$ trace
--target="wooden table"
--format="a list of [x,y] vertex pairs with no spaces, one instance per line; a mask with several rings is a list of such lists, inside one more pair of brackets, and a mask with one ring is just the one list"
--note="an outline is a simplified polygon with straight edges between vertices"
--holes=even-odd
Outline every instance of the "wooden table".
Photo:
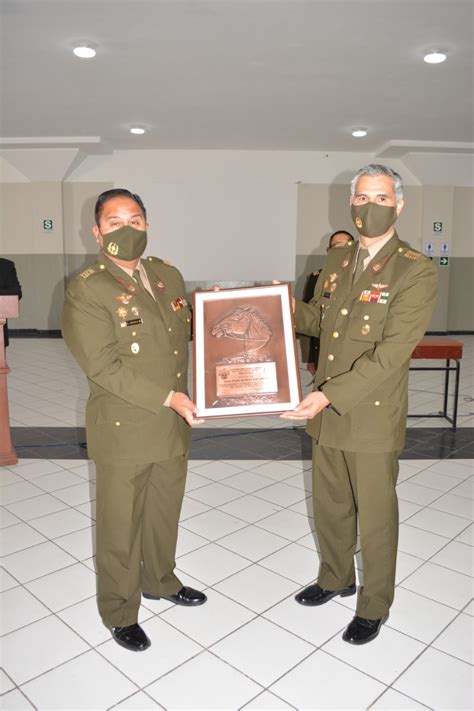
[[[411,359],[437,360],[441,359],[446,361],[445,366],[434,366],[410,367],[411,371],[421,370],[428,371],[445,371],[444,390],[444,397],[443,410],[436,414],[409,414],[408,417],[437,418],[442,417],[452,424],[452,429],[455,430],[457,422],[458,402],[460,375],[460,363],[463,353],[463,343],[447,337],[439,336],[426,336],[422,340],[416,347],[412,354]],[[450,374],[451,370],[455,372],[455,386],[454,393],[453,414],[451,418],[448,414],[448,397]],[[455,365],[451,366],[451,361],[454,361]]]

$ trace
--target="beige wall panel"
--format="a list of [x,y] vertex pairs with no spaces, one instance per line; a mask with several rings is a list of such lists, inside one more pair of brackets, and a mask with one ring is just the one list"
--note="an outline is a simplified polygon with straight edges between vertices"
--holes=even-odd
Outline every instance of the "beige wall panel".
[[94,223],[94,208],[97,197],[100,193],[113,187],[113,182],[83,182],[79,183],[65,182],[63,186],[64,241],[66,255],[71,255],[75,254],[82,255],[93,252],[96,244],[91,230]]
[[9,254],[4,255],[15,262],[19,280],[22,287],[23,297],[20,303],[20,318],[10,321],[11,329],[21,329],[56,330],[60,327],[60,315],[64,299],[64,258],[62,254],[56,255],[37,255],[33,258],[24,254]]
[[448,331],[467,331],[474,332],[474,259],[465,257],[455,257],[450,259],[450,265],[451,275],[449,283]]
[[456,187],[454,190],[453,213],[453,234],[452,257],[474,257],[474,189],[466,187]]
[[32,183],[2,183],[0,190],[0,254],[14,253],[31,254],[33,250],[32,219]]
[[[32,230],[33,254],[64,254],[63,237],[62,186],[60,182],[39,182],[31,184],[32,190],[31,194]],[[43,220],[52,220],[53,230],[44,230],[43,225]]]

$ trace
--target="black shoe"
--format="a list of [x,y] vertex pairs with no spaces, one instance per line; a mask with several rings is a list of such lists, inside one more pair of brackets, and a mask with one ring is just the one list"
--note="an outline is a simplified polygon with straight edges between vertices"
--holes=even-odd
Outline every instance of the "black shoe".
[[162,599],[168,600],[176,604],[186,606],[196,606],[204,604],[207,600],[207,596],[203,593],[190,587],[184,586],[175,594],[168,596],[158,596],[142,592],[143,597],[147,599],[157,600]]
[[322,588],[316,583],[307,587],[301,591],[295,596],[295,600],[299,603],[308,606],[316,606],[324,604],[336,596],[346,597],[354,595],[356,592],[356,585],[354,584],[342,589],[333,591]]
[[150,647],[151,643],[149,639],[138,623],[124,627],[112,627],[112,633],[113,637],[118,644],[131,651],[143,651]]
[[342,639],[347,642],[356,645],[361,645],[370,642],[378,636],[381,627],[388,618],[388,614],[380,619],[369,619],[355,616],[342,635]]

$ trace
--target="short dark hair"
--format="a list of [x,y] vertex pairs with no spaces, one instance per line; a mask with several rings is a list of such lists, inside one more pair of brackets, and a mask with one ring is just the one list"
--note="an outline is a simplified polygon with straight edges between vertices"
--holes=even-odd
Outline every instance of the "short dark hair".
[[343,234],[347,236],[349,240],[349,241],[353,241],[354,237],[348,231],[344,230],[336,230],[336,231],[332,233],[329,239],[329,247],[331,247],[331,242],[334,236],[338,234]]
[[99,225],[100,220],[104,205],[109,200],[121,196],[127,197],[134,200],[138,204],[142,211],[146,220],[147,215],[145,207],[142,200],[139,195],[133,193],[127,189],[119,188],[115,188],[102,192],[97,198],[95,206],[95,220],[97,225]]

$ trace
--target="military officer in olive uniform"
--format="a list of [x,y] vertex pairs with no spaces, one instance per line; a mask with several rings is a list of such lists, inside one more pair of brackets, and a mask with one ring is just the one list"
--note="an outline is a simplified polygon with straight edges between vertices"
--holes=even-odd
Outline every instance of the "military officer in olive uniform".
[[295,311],[296,330],[320,337],[320,352],[314,390],[293,410],[282,417],[299,420],[308,419],[307,430],[313,439],[313,496],[315,525],[321,552],[318,581],[297,594],[296,600],[303,605],[321,605],[337,595],[350,596],[356,592],[354,562],[358,518],[364,579],[359,592],[355,616],[344,632],[343,639],[353,644],[363,644],[376,638],[393,601],[398,533],[398,506],[395,488],[398,472],[398,458],[405,441],[410,356],[428,325],[436,297],[437,271],[431,261],[399,240],[393,226],[403,207],[402,179],[387,166],[369,165],[359,171],[351,184],[351,210],[354,223],[360,235],[360,241],[329,252],[313,298],[309,304],[296,300]]
[[197,605],[207,601],[203,593],[184,586],[174,573],[178,523],[184,491],[191,426],[200,422],[195,415],[196,409],[186,390],[191,314],[186,301],[183,278],[176,268],[155,257],[140,260],[147,243],[146,211],[140,197],[124,189],[113,189],[101,194],[96,203],[94,234],[101,249],[96,263],[76,277],[68,286],[62,321],[62,332],[67,345],[88,378],[90,393],[86,411],[87,449],[97,468],[97,556],[99,612],[117,642],[128,649],[141,652],[151,643],[137,621],[141,594],[152,599],[165,598],[181,605]]

